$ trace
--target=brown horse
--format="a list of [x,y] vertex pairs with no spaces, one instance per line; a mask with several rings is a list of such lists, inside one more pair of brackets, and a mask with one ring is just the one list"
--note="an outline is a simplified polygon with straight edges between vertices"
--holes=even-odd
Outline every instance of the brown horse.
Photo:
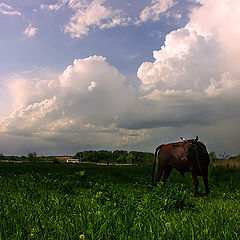
[[204,144],[198,141],[198,137],[195,139],[187,140],[183,138],[180,138],[184,141],[175,143],[163,144],[156,148],[154,162],[152,170],[152,182],[154,185],[154,178],[156,161],[158,160],[158,169],[156,177],[156,185],[161,179],[165,183],[173,168],[177,170],[183,175],[187,172],[191,172],[193,180],[195,187],[195,195],[199,195],[198,188],[199,184],[197,176],[202,176],[205,188],[207,194],[209,194],[208,177],[208,166],[210,162],[210,159]]

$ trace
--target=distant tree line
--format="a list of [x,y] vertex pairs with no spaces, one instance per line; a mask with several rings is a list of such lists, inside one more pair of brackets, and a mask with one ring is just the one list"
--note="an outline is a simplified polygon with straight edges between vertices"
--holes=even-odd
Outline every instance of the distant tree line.
[[[153,161],[154,155],[153,153],[132,151],[128,152],[123,150],[108,151],[104,150],[99,150],[101,151],[88,151],[78,152],[73,156],[69,156],[69,158],[74,158],[78,159],[82,162],[89,162],[104,163],[111,164],[109,163],[130,164],[151,164]],[[0,154],[0,160],[13,161],[25,161],[34,162],[39,161],[66,162],[66,157],[63,159],[59,160],[58,157],[50,156],[37,156],[37,152],[31,152],[24,156],[5,156],[2,154]]]
[[31,152],[26,155],[28,156],[16,156],[12,155],[10,156],[6,156],[0,153],[0,160],[11,161],[27,161],[31,162],[42,161],[51,161],[55,159],[53,157],[41,156],[37,157],[37,153],[35,152]]
[[16,156],[6,156],[2,154],[0,154],[0,160],[9,160],[7,161],[14,160],[15,161],[26,160],[26,156],[20,156],[22,157]]
[[112,151],[101,150],[99,151],[89,151],[79,152],[72,158],[77,158],[84,162],[88,162],[107,163],[118,163],[122,164],[124,163],[131,164],[151,164],[153,161],[154,155],[153,153],[132,151],[128,152],[123,150],[116,150],[112,152]]
[[[7,161],[27,161],[31,162],[42,161],[49,161],[55,163],[66,162],[67,157],[71,158],[78,159],[82,162],[106,163],[108,164],[112,163],[127,164],[139,164],[148,165],[153,163],[154,155],[155,154],[147,152],[129,151],[129,152],[122,150],[109,151],[105,150],[101,150],[99,151],[88,151],[78,152],[73,156],[37,156],[37,152],[31,152],[26,155],[28,156],[16,156],[12,155],[10,156],[6,156],[0,153],[0,160]],[[221,160],[233,160],[240,161],[240,155],[235,156],[231,157],[231,156],[226,154],[225,152],[221,154],[217,154],[214,152],[210,152],[209,155],[212,163]]]

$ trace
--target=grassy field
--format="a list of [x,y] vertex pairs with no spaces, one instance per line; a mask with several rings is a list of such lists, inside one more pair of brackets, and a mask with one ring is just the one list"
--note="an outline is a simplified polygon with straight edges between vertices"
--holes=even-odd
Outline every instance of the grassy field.
[[200,190],[201,196],[196,199],[193,195],[193,186],[190,174],[188,173],[183,179],[177,171],[172,172],[165,187],[160,184],[155,188],[150,185],[151,166],[99,166],[87,164],[61,164],[57,165],[50,163],[0,163],[0,239],[50,239],[54,240],[61,239],[127,239],[131,240],[152,239],[240,239],[240,169],[210,167],[210,188],[211,192],[209,196],[204,196],[204,187],[200,178]]

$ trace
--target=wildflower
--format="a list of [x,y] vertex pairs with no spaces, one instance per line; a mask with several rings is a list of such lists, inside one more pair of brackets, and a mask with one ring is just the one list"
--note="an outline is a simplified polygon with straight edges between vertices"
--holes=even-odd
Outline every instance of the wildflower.
[[31,230],[32,235],[35,231],[35,229],[31,229]]
[[207,233],[208,231],[208,229],[204,229],[203,232]]
[[181,220],[185,222],[186,220],[187,222],[187,218],[185,217]]
[[166,222],[165,225],[166,227],[170,227],[171,223],[170,222]]
[[82,234],[78,237],[81,239],[84,239],[85,238],[84,234]]
[[32,233],[31,232],[30,238],[34,238],[34,234]]
[[96,215],[100,215],[100,211],[98,211],[97,210]]

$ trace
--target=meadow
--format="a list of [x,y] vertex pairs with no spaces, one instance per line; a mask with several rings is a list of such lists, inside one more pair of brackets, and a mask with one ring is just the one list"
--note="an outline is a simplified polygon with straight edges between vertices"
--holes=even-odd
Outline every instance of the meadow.
[[199,177],[200,185],[200,197],[193,197],[193,185],[190,173],[186,174],[184,178],[176,171],[172,172],[165,187],[161,183],[156,187],[151,186],[151,166],[99,166],[91,164],[67,164],[37,163],[0,163],[0,239],[14,240],[19,239],[65,239],[108,239],[112,240],[117,239],[125,240],[154,239],[240,239],[240,169],[236,168],[210,167],[209,179],[211,192],[209,196],[205,195],[202,181]]

